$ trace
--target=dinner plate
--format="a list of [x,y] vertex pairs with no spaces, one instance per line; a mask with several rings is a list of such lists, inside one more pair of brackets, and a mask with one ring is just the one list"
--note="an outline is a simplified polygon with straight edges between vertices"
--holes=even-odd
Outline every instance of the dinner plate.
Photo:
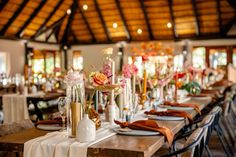
[[178,110],[187,111],[194,110],[194,108],[190,107],[183,107],[169,106],[165,105],[165,109],[166,108],[170,110]]
[[178,121],[186,119],[183,117],[167,116],[160,116],[152,115],[148,115],[148,118],[151,119],[157,120],[172,121]]
[[191,95],[192,99],[203,100],[211,98],[208,96],[201,96],[203,97],[196,96],[192,96]]
[[158,135],[161,133],[157,132],[151,131],[140,130],[136,130],[128,129],[131,131],[124,132],[126,131],[121,131],[121,128],[119,127],[114,127],[116,128],[111,129],[118,134],[123,135],[138,136],[151,136]]
[[62,126],[61,126],[57,124],[48,125],[47,123],[47,125],[43,124],[39,124],[38,126],[37,124],[37,128],[43,130],[52,131],[56,131],[62,129]]

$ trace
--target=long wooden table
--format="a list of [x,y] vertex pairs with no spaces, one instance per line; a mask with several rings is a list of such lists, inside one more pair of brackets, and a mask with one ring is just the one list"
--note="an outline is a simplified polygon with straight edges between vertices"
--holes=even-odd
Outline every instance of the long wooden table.
[[[127,157],[149,157],[157,151],[161,147],[165,144],[164,136],[129,136],[115,135],[111,137],[89,147],[88,150],[88,157]],[[24,143],[29,140],[46,134],[46,131],[39,130],[35,128],[25,130],[19,133],[5,136],[0,138],[0,150],[11,151],[16,151],[23,152]],[[182,121],[158,121],[158,124],[169,127],[173,132],[175,134],[186,125],[186,120]],[[199,104],[201,110],[209,104],[213,100],[209,97],[208,99],[190,99],[189,103]],[[188,111],[192,117],[195,117],[197,113],[195,110]]]

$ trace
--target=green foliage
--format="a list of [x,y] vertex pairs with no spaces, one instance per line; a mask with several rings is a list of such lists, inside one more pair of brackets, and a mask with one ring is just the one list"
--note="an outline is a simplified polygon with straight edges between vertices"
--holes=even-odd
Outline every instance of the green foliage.
[[186,89],[185,90],[189,92],[187,93],[194,94],[199,94],[201,91],[201,85],[200,87],[199,83],[193,81],[191,82],[190,82],[182,86],[182,89]]

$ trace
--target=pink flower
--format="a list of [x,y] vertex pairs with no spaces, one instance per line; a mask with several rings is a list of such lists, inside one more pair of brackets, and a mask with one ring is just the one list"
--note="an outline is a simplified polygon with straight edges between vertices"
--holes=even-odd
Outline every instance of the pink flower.
[[83,82],[83,75],[79,73],[81,72],[77,71],[69,71],[65,77],[65,82],[69,85],[73,86],[78,84],[82,82]]
[[122,69],[122,73],[125,78],[130,78],[133,76],[131,75],[136,75],[138,71],[138,68],[133,64],[129,65],[131,64],[125,64]]
[[112,73],[112,70],[110,64],[106,63],[108,64],[104,64],[103,67],[102,73],[108,77],[108,78],[111,77]]

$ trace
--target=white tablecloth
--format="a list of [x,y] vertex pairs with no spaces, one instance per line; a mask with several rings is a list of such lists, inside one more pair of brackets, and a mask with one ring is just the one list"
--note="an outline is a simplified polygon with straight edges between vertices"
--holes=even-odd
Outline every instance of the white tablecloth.
[[29,119],[29,116],[27,104],[27,100],[25,95],[11,94],[5,94],[7,95],[3,95],[3,100],[2,98],[3,104],[3,109],[4,119],[4,123],[11,123],[16,121],[20,121],[25,119]]
[[117,133],[113,132],[110,128],[113,127],[108,124],[105,124],[104,126],[96,131],[96,138],[93,142],[83,143],[77,142],[75,138],[69,138],[66,136],[66,132],[56,132],[48,133],[47,135],[36,138],[29,141],[24,144],[24,157],[86,157],[87,155],[87,149],[89,146],[101,141],[116,134]]

